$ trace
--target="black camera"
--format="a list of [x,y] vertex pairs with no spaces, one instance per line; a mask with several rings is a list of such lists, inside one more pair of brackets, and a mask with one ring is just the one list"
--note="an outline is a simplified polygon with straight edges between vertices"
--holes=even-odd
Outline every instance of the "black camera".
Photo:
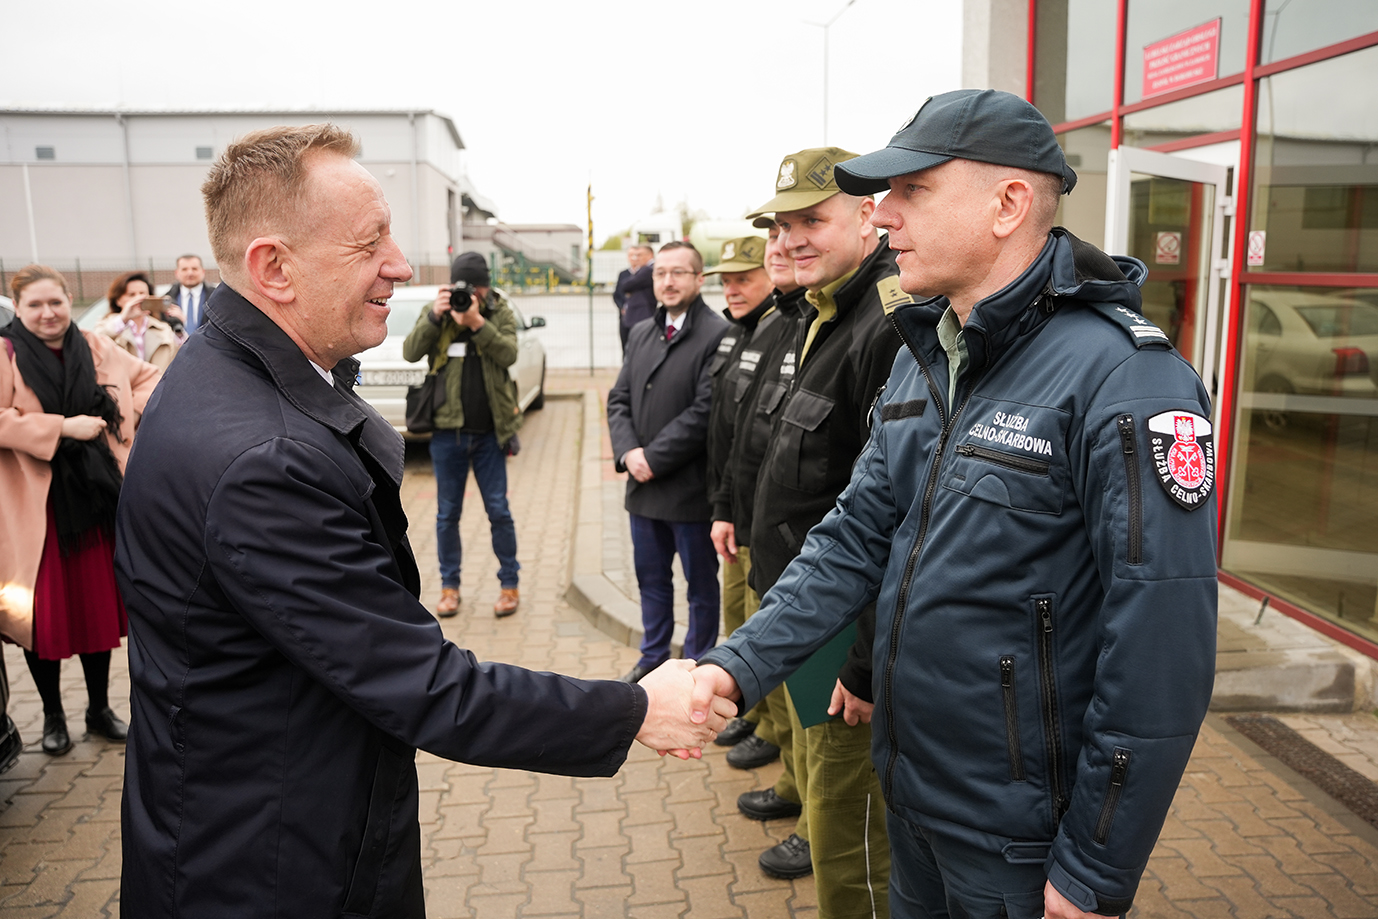
[[[455,322],[458,328],[453,340],[457,342],[466,342],[473,336],[473,331],[459,322],[456,313],[462,313],[471,308],[477,293],[475,287],[465,280],[460,280],[453,283],[450,287],[450,319]],[[485,297],[478,301],[480,314],[486,319],[490,316],[489,300]]]
[[450,285],[450,305],[453,311],[464,312],[470,307],[474,294],[474,289],[466,280],[460,280]]

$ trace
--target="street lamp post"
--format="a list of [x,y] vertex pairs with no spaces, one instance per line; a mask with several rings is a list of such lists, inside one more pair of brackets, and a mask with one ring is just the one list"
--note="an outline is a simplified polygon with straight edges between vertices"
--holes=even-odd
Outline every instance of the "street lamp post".
[[824,39],[823,72],[823,145],[827,146],[829,99],[829,39],[831,27],[857,0],[849,0],[831,19],[824,23],[805,21],[806,24],[822,28]]

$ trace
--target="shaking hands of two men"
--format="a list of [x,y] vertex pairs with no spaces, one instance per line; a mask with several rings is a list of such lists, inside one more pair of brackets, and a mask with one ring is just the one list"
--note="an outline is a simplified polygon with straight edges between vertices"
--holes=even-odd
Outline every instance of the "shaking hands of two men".
[[736,683],[727,672],[714,665],[697,666],[691,660],[669,660],[644,677],[639,684],[648,695],[647,714],[635,739],[663,755],[669,754],[684,759],[701,757],[701,748],[715,738],[737,712],[736,701],[740,696]]

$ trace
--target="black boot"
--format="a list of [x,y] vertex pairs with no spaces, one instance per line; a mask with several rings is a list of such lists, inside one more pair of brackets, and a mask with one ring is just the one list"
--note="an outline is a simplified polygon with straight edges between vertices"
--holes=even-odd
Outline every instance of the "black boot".
[[108,705],[99,711],[88,709],[86,716],[86,725],[89,733],[99,735],[111,741],[123,742],[127,739],[128,725],[118,717]]
[[729,722],[722,732],[715,738],[714,743],[719,746],[730,747],[735,745],[755,732],[756,724],[744,718],[738,717]]
[[69,735],[64,713],[45,714],[42,744],[43,752],[53,756],[58,756],[66,753],[72,748],[72,742]]
[[793,834],[783,842],[767,850],[758,858],[758,863],[763,872],[772,877],[783,879],[797,879],[813,873],[809,842]]
[[745,737],[731,748],[725,758],[728,765],[734,768],[746,770],[758,768],[774,761],[780,757],[780,748],[754,733]]

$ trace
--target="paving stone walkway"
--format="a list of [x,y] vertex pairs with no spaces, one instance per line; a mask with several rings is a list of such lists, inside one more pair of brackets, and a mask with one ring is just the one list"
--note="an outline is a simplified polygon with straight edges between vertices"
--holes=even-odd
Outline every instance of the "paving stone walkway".
[[[812,880],[789,882],[764,878],[755,864],[758,853],[788,835],[792,821],[759,824],[737,815],[734,801],[741,792],[774,784],[779,765],[745,773],[727,768],[722,748],[710,748],[701,762],[666,761],[635,745],[625,768],[613,779],[574,779],[454,764],[423,753],[418,756],[428,913],[431,917],[522,917],[756,919],[817,916]],[[1200,738],[1131,917],[1378,917],[1378,832],[1352,817],[1212,716]],[[462,522],[466,558],[461,615],[442,624],[445,634],[481,657],[597,678],[623,672],[636,660],[636,651],[602,635],[562,599],[568,576],[581,421],[579,401],[552,398],[522,432],[523,452],[508,466],[522,571],[522,609],[511,619],[496,620],[490,610],[498,586],[482,506],[472,482]],[[81,738],[67,756],[51,759],[38,750],[42,712],[20,652],[4,649],[14,693],[10,709],[29,743],[16,768],[0,780],[0,917],[113,917],[119,915],[119,801],[124,758],[121,746]],[[1369,715],[1284,717],[1293,729],[1326,744],[1355,769],[1378,776],[1378,720]],[[433,604],[440,588],[434,566],[434,486],[424,448],[410,453],[403,493],[425,579],[423,600]],[[85,699],[79,665],[64,666],[64,699],[77,726]],[[111,692],[118,711],[127,712],[127,660],[122,650],[115,655]],[[551,388],[584,386],[589,377],[553,375]]]

